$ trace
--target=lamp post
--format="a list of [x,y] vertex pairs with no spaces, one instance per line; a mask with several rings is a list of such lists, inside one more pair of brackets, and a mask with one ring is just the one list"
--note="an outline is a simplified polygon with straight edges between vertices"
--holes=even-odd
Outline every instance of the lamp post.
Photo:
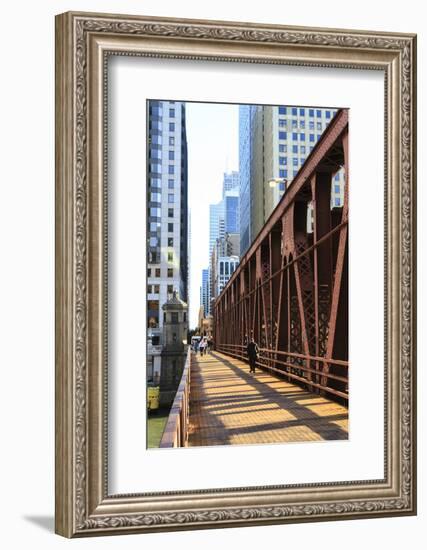
[[271,188],[275,188],[277,184],[284,183],[285,187],[285,191],[288,181],[286,178],[272,178],[268,180],[268,183]]

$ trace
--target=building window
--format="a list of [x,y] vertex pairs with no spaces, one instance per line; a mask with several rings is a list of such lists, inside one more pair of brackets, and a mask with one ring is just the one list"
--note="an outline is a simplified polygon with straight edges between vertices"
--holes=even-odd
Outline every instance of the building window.
[[314,117],[314,109],[309,109],[309,115],[310,117]]
[[279,152],[286,153],[287,151],[287,145],[285,144],[279,144]]
[[326,111],[326,118],[329,119],[331,118],[331,113],[330,111]]
[[173,223],[168,223],[168,232],[170,233],[174,231],[174,228]]
[[340,206],[340,198],[335,198],[335,206]]
[[295,129],[299,126],[298,125],[297,119],[292,119],[292,128]]
[[168,241],[168,247],[173,247],[173,237],[168,237],[167,243]]
[[155,311],[159,311],[159,301],[157,300],[148,300],[147,307],[148,310]]
[[229,275],[229,263],[227,262],[225,262],[225,275]]
[[310,134],[309,138],[310,142],[314,142],[315,141],[315,137],[314,134]]
[[287,163],[287,157],[279,157],[279,164],[282,165],[286,165]]
[[173,294],[173,285],[167,285],[167,293],[169,294]]
[[223,275],[224,273],[224,263],[222,262],[220,262],[220,275]]
[[153,177],[151,177],[150,180],[150,184],[152,188],[159,187],[161,187],[161,178]]
[[158,313],[155,315],[149,315],[148,318],[148,326],[151,328],[157,328],[159,322]]
[[[178,312],[171,312],[171,323],[174,324],[178,324],[179,321]],[[173,333],[174,339],[175,342],[176,340],[176,333]]]
[[295,177],[296,176],[298,171],[296,170],[294,170],[293,173],[293,177]]
[[300,116],[305,116],[305,110],[304,108],[300,108]]
[[175,109],[171,108],[169,110],[169,116],[170,118],[174,118],[175,116]]
[[294,157],[293,160],[293,166],[298,166],[298,158]]
[[169,165],[168,168],[168,173],[170,174],[174,174],[175,172],[174,167],[175,169],[174,165]]
[[168,208],[168,216],[169,218],[173,218],[174,214],[174,209],[172,208]]
[[292,152],[295,154],[299,153],[298,152],[298,147],[297,145],[293,145],[292,148]]
[[283,170],[279,170],[279,176],[282,178],[287,178],[288,174],[288,173],[287,169],[281,169]]
[[280,182],[279,185],[279,190],[281,191],[285,191],[285,184],[284,182]]
[[305,129],[305,122],[304,120],[300,120],[300,127],[301,129]]
[[161,270],[160,268],[156,268],[155,271],[155,277],[160,277],[161,275]]
[[316,110],[316,115],[317,117],[321,117],[321,110]]
[[302,146],[301,144],[300,149],[301,154],[305,154],[306,152],[306,148],[303,144]]
[[279,114],[287,114],[287,108],[284,106],[279,106]]
[[175,144],[175,137],[173,136],[169,136],[169,146],[174,146]]
[[168,278],[172,278],[173,276],[173,268],[168,268],[167,271],[167,276]]
[[151,272],[152,272],[151,268],[148,268],[147,271],[147,277],[151,277]]
[[287,121],[284,119],[279,119],[279,127],[286,127],[287,125]]
[[298,134],[294,132],[293,134],[292,132],[292,138],[293,140],[297,140],[298,138]]
[[168,179],[168,188],[170,189],[174,189],[174,180],[172,179]]
[[173,252],[168,252],[168,262],[172,263],[173,261]]
[[309,121],[309,128],[310,130],[314,130],[314,121]]
[[301,133],[300,136],[300,140],[303,141],[305,140],[305,133]]
[[156,284],[155,286],[154,284],[154,293],[159,294],[160,292],[160,285]]
[[340,193],[340,187],[339,185],[335,185],[334,188],[335,193]]
[[162,159],[162,154],[161,149],[156,149],[152,148],[150,151],[150,158],[153,159]]
[[281,131],[279,131],[279,140],[286,140],[287,138],[287,132]]
[[175,159],[175,151],[173,150],[169,150],[168,153],[168,157],[170,161],[176,160]]
[[173,203],[174,201],[174,194],[168,194],[168,203]]
[[170,132],[174,132],[175,130],[175,123],[171,122],[169,124],[169,130]]
[[339,181],[340,177],[339,173],[338,175],[337,173],[334,178],[336,180],[334,181]]
[[185,323],[187,319],[187,315],[186,312],[183,312],[183,320]]
[[298,113],[297,108],[293,107],[295,108],[292,108],[292,115],[297,116]]

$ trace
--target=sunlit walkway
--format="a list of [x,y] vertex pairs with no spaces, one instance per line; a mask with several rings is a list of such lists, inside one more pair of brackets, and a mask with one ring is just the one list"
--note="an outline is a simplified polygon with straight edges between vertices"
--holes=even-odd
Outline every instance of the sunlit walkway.
[[348,438],[348,409],[324,397],[308,392],[300,387],[258,369],[255,375],[249,373],[249,366],[243,362],[222,354],[215,352],[203,357],[192,355],[191,380],[190,423],[189,446],[196,446],[239,444],[249,444],[325,440],[342,440]]

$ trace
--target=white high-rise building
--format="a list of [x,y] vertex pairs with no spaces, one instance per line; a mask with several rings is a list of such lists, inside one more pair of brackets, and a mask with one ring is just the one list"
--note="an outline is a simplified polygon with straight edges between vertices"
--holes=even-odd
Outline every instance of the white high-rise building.
[[[148,353],[150,358],[150,345],[154,351],[162,344],[161,340],[163,323],[162,307],[175,291],[184,302],[188,302],[188,194],[187,171],[187,149],[185,115],[185,103],[168,101],[149,101],[149,114],[147,204],[147,303]],[[159,367],[160,356],[153,358],[153,376]]]
[[215,249],[211,259],[212,267],[212,298],[218,297],[236,269],[239,263],[239,257],[235,255],[228,256],[221,256],[216,254],[216,250]]

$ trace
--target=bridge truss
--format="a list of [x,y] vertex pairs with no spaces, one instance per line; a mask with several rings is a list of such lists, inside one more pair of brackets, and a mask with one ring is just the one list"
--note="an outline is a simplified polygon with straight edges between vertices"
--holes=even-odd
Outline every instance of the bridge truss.
[[[348,203],[349,185],[348,162],[348,111],[340,109],[325,131],[247,252],[241,259],[239,266],[215,302],[214,311],[214,337],[216,350],[245,360],[247,340],[253,337],[260,350],[258,366],[280,372],[291,381],[308,386],[314,393],[325,392],[344,402],[348,401]],[[331,188],[335,174],[343,168],[345,175],[343,206],[331,208]]]

